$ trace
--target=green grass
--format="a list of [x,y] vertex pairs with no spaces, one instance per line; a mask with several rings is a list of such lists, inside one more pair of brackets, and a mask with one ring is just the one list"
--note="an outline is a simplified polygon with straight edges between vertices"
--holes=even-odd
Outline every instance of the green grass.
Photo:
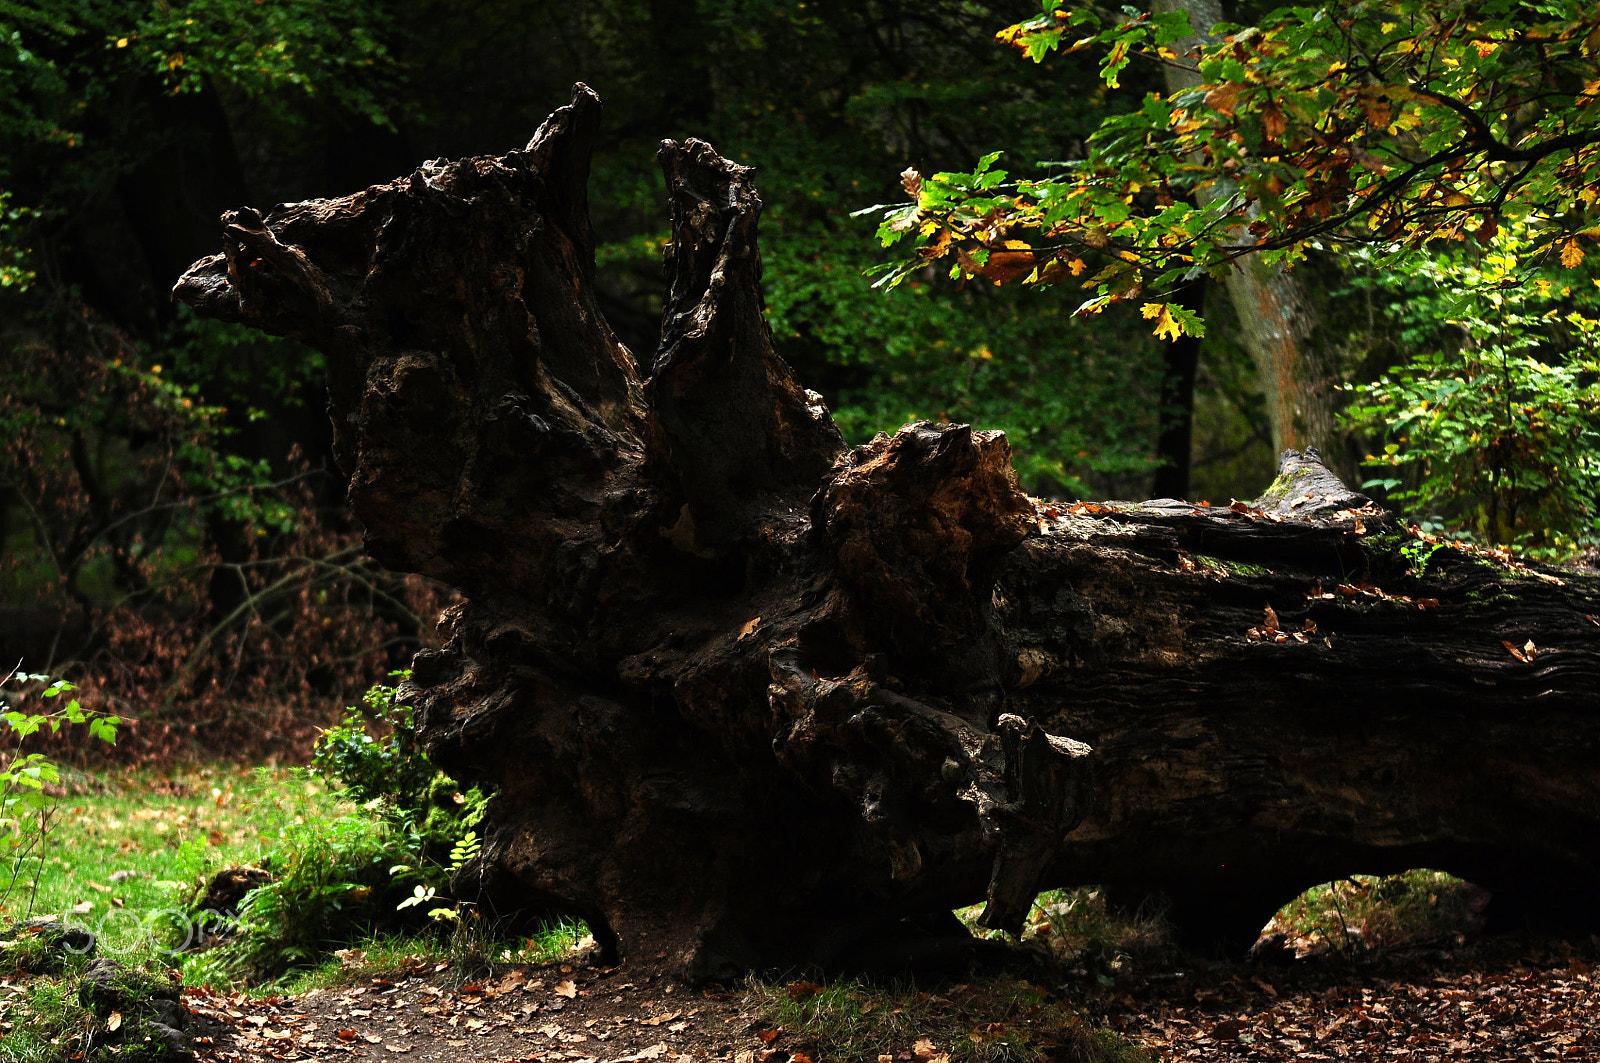
[[875,1063],[885,1055],[937,1063],[1148,1063],[1151,1057],[1029,981],[996,979],[955,986],[937,993],[886,990],[855,981],[777,983],[751,980],[745,990],[763,1023],[790,1034],[786,1044],[814,1059],[838,1063]]
[[230,864],[258,864],[274,852],[291,824],[317,821],[335,812],[340,802],[327,786],[293,770],[264,768],[253,771],[207,768],[161,777],[144,774],[113,776],[99,787],[100,792],[69,793],[57,803],[43,851],[23,862],[8,894],[0,904],[0,919],[64,915],[98,933],[110,948],[118,948],[160,925],[164,914],[183,908],[210,874]]
[[[70,976],[38,975],[26,981],[21,992],[0,1003],[0,1063],[58,1063],[70,1054],[73,1044],[89,1026],[90,1015],[76,1000],[76,980]],[[80,968],[86,961],[80,958],[75,961]]]

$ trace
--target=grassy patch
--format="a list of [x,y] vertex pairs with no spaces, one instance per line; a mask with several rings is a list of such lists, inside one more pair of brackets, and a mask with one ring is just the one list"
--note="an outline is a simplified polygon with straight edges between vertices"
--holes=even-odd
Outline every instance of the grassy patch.
[[1440,871],[1420,869],[1389,876],[1356,875],[1308,889],[1276,913],[1264,932],[1285,934],[1285,944],[1301,956],[1356,950],[1361,951],[1442,943],[1460,944],[1480,928],[1488,894],[1471,884]]
[[278,848],[291,825],[322,820],[337,808],[338,796],[295,770],[261,768],[252,772],[204,768],[164,777],[136,774],[114,777],[97,792],[62,796],[52,818],[50,838],[39,857],[26,861],[13,889],[0,906],[0,918],[15,919],[35,915],[63,915],[113,941],[130,936],[133,926],[150,914],[183,906],[208,873],[230,864],[258,864]]
[[[96,934],[96,952],[130,964],[181,963],[188,983],[255,984],[264,991],[342,982],[362,972],[400,968],[407,960],[472,966],[505,959],[539,962],[565,954],[588,933],[580,923],[563,923],[528,937],[509,937],[480,919],[461,920],[461,930],[414,907],[409,932],[393,933],[396,898],[410,892],[411,883],[390,874],[397,861],[387,835],[392,828],[344,797],[343,791],[296,769],[195,768],[165,776],[131,772],[97,783],[84,777],[55,806],[48,845],[22,865],[20,875],[0,906],[0,925],[32,916],[53,917]],[[196,944],[202,932],[189,917],[203,887],[217,871],[232,865],[262,866],[283,877],[283,887],[254,898],[243,914],[262,929],[209,951],[179,954],[186,941]],[[332,954],[345,945],[366,956],[353,967]]]
[[933,1063],[1030,1063],[1047,1060],[1075,1063],[1148,1063],[1149,1056],[1028,981],[1000,980],[953,986],[940,993],[883,990],[855,981],[774,983],[751,980],[746,991],[762,1020],[772,1028],[761,1036],[799,1056],[841,1063],[878,1063],[885,1058]]

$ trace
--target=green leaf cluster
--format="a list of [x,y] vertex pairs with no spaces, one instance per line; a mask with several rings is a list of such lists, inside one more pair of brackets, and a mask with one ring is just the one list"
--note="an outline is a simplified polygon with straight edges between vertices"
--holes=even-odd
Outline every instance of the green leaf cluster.
[[1600,540],[1600,360],[1594,345],[1600,326],[1600,281],[1551,265],[1537,269],[1537,237],[1505,229],[1484,250],[1443,247],[1418,261],[1408,274],[1377,272],[1364,281],[1394,295],[1385,312],[1404,356],[1378,379],[1349,388],[1354,400],[1345,415],[1347,424],[1380,440],[1364,464],[1375,474],[1365,486],[1381,488],[1428,528],[1455,526],[1482,540],[1562,557]]

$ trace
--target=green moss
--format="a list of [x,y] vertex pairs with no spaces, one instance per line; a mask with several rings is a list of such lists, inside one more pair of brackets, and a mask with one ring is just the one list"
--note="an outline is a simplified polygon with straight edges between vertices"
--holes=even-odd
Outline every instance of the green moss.
[[1197,565],[1204,568],[1219,569],[1237,576],[1271,576],[1273,571],[1264,566],[1206,555],[1195,554],[1193,559]]

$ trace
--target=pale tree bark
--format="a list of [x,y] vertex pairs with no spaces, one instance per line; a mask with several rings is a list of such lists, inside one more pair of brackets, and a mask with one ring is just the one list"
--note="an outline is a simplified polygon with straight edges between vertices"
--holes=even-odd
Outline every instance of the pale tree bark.
[[[1322,325],[1318,311],[1302,277],[1248,254],[1231,272],[1224,283],[1239,322],[1239,339],[1252,358],[1266,402],[1275,453],[1314,446],[1338,454],[1333,404],[1334,390],[1339,380],[1339,349]],[[1180,55],[1215,41],[1209,30],[1224,19],[1219,0],[1153,0],[1153,10],[1160,12],[1185,11],[1195,33],[1176,42],[1173,49]],[[1170,63],[1164,70],[1169,95],[1198,86],[1202,81],[1196,68]],[[1247,240],[1250,236],[1241,229],[1237,238]]]

